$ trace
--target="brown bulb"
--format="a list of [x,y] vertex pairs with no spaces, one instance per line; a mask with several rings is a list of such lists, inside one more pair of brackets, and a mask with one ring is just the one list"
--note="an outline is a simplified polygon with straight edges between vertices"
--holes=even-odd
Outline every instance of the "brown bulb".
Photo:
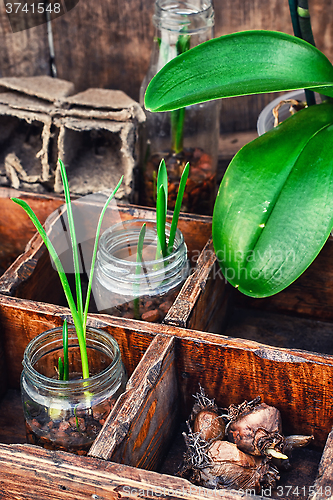
[[196,416],[194,421],[193,428],[193,433],[200,433],[200,437],[206,441],[212,441],[218,439],[223,439],[225,434],[225,425],[223,419],[216,412],[209,410],[201,410]]
[[235,418],[230,421],[226,428],[227,437],[229,441],[236,444],[239,449],[246,453],[264,456],[267,449],[274,449],[278,451],[282,450],[284,446],[284,438],[282,434],[282,424],[280,412],[277,408],[268,405],[263,402],[254,406],[250,404],[247,408],[244,404],[244,410],[238,414]]

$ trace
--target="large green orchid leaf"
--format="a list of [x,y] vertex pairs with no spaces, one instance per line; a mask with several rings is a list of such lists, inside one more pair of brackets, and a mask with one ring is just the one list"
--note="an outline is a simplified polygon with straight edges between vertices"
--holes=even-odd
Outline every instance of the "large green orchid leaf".
[[318,254],[332,230],[333,222],[333,104],[325,103],[305,109],[285,120],[282,124],[243,147],[230,163],[219,189],[213,215],[213,238],[215,251],[224,276],[244,294],[254,297],[266,297],[281,291],[301,275]]
[[152,111],[166,111],[217,98],[298,89],[302,88],[316,90],[325,95],[333,97],[333,66],[321,51],[299,38],[279,32],[265,31],[246,31],[223,36],[203,43],[178,56],[165,65],[152,80],[147,89],[145,99],[145,107]]

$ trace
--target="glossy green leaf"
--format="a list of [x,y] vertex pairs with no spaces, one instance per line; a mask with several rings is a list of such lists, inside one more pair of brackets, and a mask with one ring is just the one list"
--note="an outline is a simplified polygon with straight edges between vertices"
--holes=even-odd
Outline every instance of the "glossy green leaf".
[[223,36],[203,43],[178,56],[165,65],[151,81],[146,91],[145,106],[149,111],[166,111],[217,98],[307,88],[317,91],[325,95],[333,97],[333,66],[322,52],[306,42],[293,36],[282,33],[269,31],[246,31]]
[[326,103],[302,110],[286,120],[280,125],[242,148],[232,161],[223,179],[217,196],[213,217],[213,238],[215,251],[224,276],[243,293],[255,297],[263,297],[275,294],[288,286],[309,266],[323,246],[333,226],[333,104]]

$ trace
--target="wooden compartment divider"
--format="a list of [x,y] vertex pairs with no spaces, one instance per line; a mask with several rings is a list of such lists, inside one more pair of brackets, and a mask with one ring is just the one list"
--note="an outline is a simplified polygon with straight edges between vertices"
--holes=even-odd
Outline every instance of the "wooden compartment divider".
[[[20,400],[19,385],[23,352],[29,340],[46,329],[62,325],[64,318],[70,318],[70,311],[63,304],[57,278],[39,236],[34,235],[23,254],[9,267],[0,280],[0,379],[2,383],[0,390],[0,498],[45,500],[50,498],[69,499],[130,499],[160,497],[171,499],[187,499],[222,498],[230,500],[243,498],[244,492],[200,488],[174,475],[184,452],[183,432],[200,384],[219,406],[225,408],[260,395],[267,404],[272,404],[280,409],[285,434],[312,434],[314,439],[311,445],[295,455],[291,472],[282,474],[279,492],[272,492],[272,498],[296,499],[296,489],[303,487],[302,497],[327,498],[333,481],[330,467],[333,451],[331,430],[333,422],[332,405],[333,355],[271,345],[246,338],[248,325],[241,315],[236,329],[235,318],[240,310],[266,315],[283,313],[298,321],[313,321],[318,327],[322,312],[329,331],[331,318],[328,307],[331,290],[330,272],[325,274],[333,246],[331,238],[312,266],[293,286],[300,295],[292,301],[292,287],[286,294],[265,303],[233,295],[221,276],[211,242],[211,221],[210,217],[183,215],[179,225],[187,241],[191,262],[196,264],[165,319],[162,325],[90,312],[88,322],[90,326],[106,329],[119,343],[124,362],[130,378],[125,392],[118,400],[86,457],[80,457],[21,444],[24,440],[24,423]],[[132,206],[122,206],[119,211],[123,220],[134,218],[154,218],[154,211]],[[37,210],[45,220],[48,208],[57,209],[63,200],[42,197],[42,205],[35,199]],[[16,205],[0,195],[0,200],[8,214],[18,218]],[[6,227],[0,230],[9,237],[8,258],[12,259],[15,239]],[[19,222],[20,235],[28,225],[22,210]],[[227,334],[243,330],[243,338]],[[39,272],[45,277],[42,284],[35,278]],[[23,235],[17,247],[19,251],[25,244]],[[303,289],[312,291],[302,300]]]
[[[201,385],[221,408],[260,395],[266,403],[275,405],[281,412],[285,434],[314,434],[313,445],[294,460],[295,475],[286,473],[279,484],[281,488],[302,486],[310,493],[310,486],[330,485],[330,476],[327,461],[332,449],[332,439],[329,435],[333,421],[332,404],[333,356],[324,356],[309,352],[274,348],[255,342],[165,325],[158,325],[104,315],[90,314],[89,325],[106,328],[119,342],[125,364],[130,376],[126,391],[118,400],[91,449],[88,457],[76,457],[60,452],[51,452],[34,447],[16,444],[5,444],[6,429],[3,423],[0,435],[0,490],[8,499],[23,498],[46,500],[50,494],[50,483],[57,490],[57,498],[106,498],[148,498],[161,493],[161,488],[165,488],[165,498],[208,498],[213,495],[223,498],[242,498],[240,491],[235,496],[228,490],[215,491],[196,487],[187,481],[174,476],[175,466],[181,459],[183,449],[181,433],[193,405],[193,395]],[[19,365],[24,342],[44,328],[58,325],[70,313],[66,308],[40,304],[12,297],[0,296],[0,330],[8,363],[14,365],[9,377],[19,377]],[[326,446],[320,470],[326,473],[321,477],[316,474],[325,442]],[[177,461],[168,465],[168,448]],[[38,482],[32,494],[26,487],[33,481]],[[290,498],[286,489],[283,495],[279,494],[276,498]],[[3,418],[0,400],[0,423]],[[80,479],[87,468],[85,479]]]

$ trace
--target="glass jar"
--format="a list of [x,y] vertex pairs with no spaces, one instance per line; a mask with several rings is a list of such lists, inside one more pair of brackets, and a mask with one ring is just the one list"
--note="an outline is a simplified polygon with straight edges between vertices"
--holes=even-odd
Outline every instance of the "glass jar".
[[[154,322],[160,322],[170,308],[189,273],[189,262],[187,256],[187,248],[182,234],[177,228],[173,251],[168,257],[156,259],[157,239],[156,222],[152,220],[137,219],[122,222],[111,227],[104,232],[100,239],[95,271],[94,298],[99,311],[118,316]],[[136,262],[137,244],[142,224],[146,222],[146,231],[142,255],[143,259],[142,265]],[[166,224],[166,234],[168,238],[171,225]]]
[[[220,101],[210,101],[170,112],[151,113],[145,110],[146,121],[141,130],[140,137],[140,169],[141,175],[139,181],[140,203],[145,206],[156,206],[156,182],[158,166],[163,157],[166,162],[169,180],[168,209],[174,209],[180,178],[186,163],[190,162],[190,171],[183,200],[182,211],[208,215],[212,214],[216,193],[216,175],[218,152]],[[140,102],[143,107],[145,91],[152,77],[169,61],[179,54],[200,43],[211,39],[213,35],[214,13],[211,0],[194,0],[188,1],[156,0],[153,20],[156,30],[150,66],[141,86],[140,93]]]
[[34,338],[25,349],[21,379],[21,391],[28,443],[42,446],[48,449],[56,449],[86,455],[90,447],[100,431],[117,398],[125,389],[127,378],[117,342],[105,331],[88,327],[86,334],[87,349],[90,374],[89,379],[82,379],[80,351],[74,326],[68,325],[68,332],[70,381],[57,380],[58,359],[63,356],[62,327],[46,331]]

